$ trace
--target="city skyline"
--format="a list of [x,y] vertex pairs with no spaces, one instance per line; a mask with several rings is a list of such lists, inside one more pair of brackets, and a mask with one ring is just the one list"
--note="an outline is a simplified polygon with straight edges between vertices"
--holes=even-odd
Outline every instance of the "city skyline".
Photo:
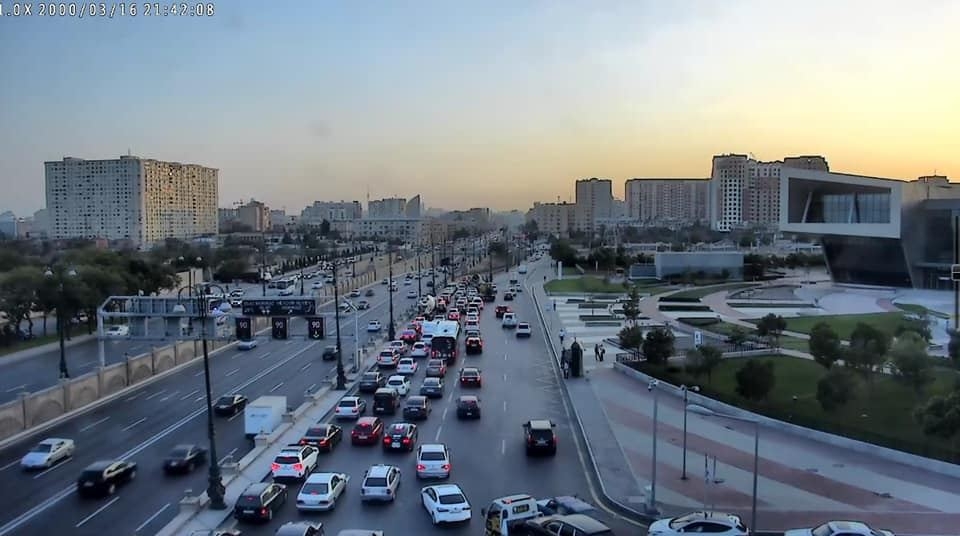
[[[624,180],[635,177],[708,177],[712,155],[748,152],[765,161],[795,154],[823,154],[837,171],[904,179],[930,174],[960,176],[960,159],[948,140],[960,138],[960,111],[954,93],[960,74],[948,67],[960,40],[948,27],[960,17],[960,3],[931,1],[905,5],[892,2],[806,3],[801,6],[772,6],[762,2],[604,2],[490,2],[475,6],[424,3],[370,7],[327,3],[295,4],[296,10],[257,11],[254,2],[219,4],[213,18],[81,20],[36,19],[0,20],[0,70],[12,74],[0,90],[0,187],[5,191],[1,207],[25,216],[44,206],[43,162],[70,156],[88,159],[114,158],[129,151],[143,157],[209,166],[220,170],[220,206],[251,197],[295,213],[314,200],[361,200],[421,194],[426,205],[460,210],[476,206],[526,210],[535,201],[571,200],[577,178],[613,178],[620,199]],[[733,39],[730,28],[751,28]]]

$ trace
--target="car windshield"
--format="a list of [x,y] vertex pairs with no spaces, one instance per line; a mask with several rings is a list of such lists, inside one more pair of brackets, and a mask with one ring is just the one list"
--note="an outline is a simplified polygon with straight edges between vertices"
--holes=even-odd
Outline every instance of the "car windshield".
[[460,401],[460,405],[464,407],[474,407],[477,405],[477,401],[474,399],[461,399]]
[[392,386],[395,385],[401,385],[405,382],[402,378],[393,378],[388,381],[388,384]]
[[39,444],[34,446],[31,452],[38,453],[48,453],[52,451],[52,445],[46,444]]
[[276,456],[275,463],[286,465],[290,465],[295,464],[300,462],[300,458],[296,456]]
[[257,495],[242,495],[238,500],[237,504],[243,507],[251,507],[260,505],[260,497]]
[[425,404],[424,403],[423,399],[411,399],[407,401],[407,407],[413,407],[417,408],[421,407]]
[[518,328],[523,329],[527,329],[529,328],[529,324],[522,322],[518,324]]
[[171,458],[186,458],[190,451],[190,447],[179,447],[173,449],[170,455]]
[[395,434],[404,434],[406,431],[406,426],[404,425],[394,425],[392,428],[392,433]]
[[466,503],[466,498],[460,493],[450,493],[452,494],[439,495],[439,503],[447,505],[457,504],[461,504]]
[[354,407],[357,405],[357,401],[352,399],[350,400],[342,400],[339,402],[339,406],[342,407]]
[[329,489],[329,485],[326,483],[305,483],[301,489],[301,493],[308,494],[323,495],[328,493]]
[[385,487],[387,484],[386,477],[368,477],[365,483],[365,487]]
[[479,372],[474,370],[465,370],[461,372],[464,377],[474,377],[479,376]]
[[823,524],[811,530],[811,536],[832,536],[833,532],[829,524]]
[[222,397],[218,400],[218,404],[225,405],[229,405],[233,403],[235,399],[231,396],[223,396],[225,397]]
[[325,437],[327,433],[326,428],[320,427],[314,427],[316,428],[311,428],[306,431],[306,436],[311,437]]
[[422,385],[429,387],[437,387],[441,384],[439,378],[428,378],[424,380],[424,384]]
[[[375,381],[379,379],[377,373],[365,373],[363,377],[363,380]],[[385,354],[388,355],[393,355],[391,354]]]
[[96,480],[102,478],[102,472],[97,470],[86,470],[81,473],[80,479],[85,480]]

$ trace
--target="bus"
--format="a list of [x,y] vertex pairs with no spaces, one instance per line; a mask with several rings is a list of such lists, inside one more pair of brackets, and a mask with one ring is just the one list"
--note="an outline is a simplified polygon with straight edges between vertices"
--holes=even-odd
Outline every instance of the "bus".
[[432,357],[437,358],[445,358],[448,366],[455,363],[458,353],[458,348],[460,329],[460,323],[456,321],[447,321],[443,320],[434,322],[435,328],[431,342],[432,353]]

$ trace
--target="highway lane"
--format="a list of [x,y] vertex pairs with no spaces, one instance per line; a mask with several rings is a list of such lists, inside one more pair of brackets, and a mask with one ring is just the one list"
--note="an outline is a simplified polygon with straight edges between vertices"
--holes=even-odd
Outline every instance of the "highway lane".
[[[202,367],[198,363],[127,396],[56,427],[42,435],[72,437],[78,441],[78,452],[75,460],[41,475],[17,474],[16,460],[36,438],[5,450],[0,457],[0,467],[23,485],[23,493],[0,517],[0,525],[7,522],[71,485],[80,469],[94,460],[125,453],[142,441],[151,439],[174,425],[179,427],[132,457],[144,464],[143,479],[152,481],[161,459],[174,444],[188,442],[206,445],[202,374]],[[321,362],[321,347],[334,341],[332,332],[328,340],[310,344],[302,340],[282,341],[266,341],[258,348],[249,352],[229,350],[211,361],[214,396],[229,393],[261,373],[267,372],[241,391],[252,399],[263,394],[286,394],[292,407],[300,404],[307,389],[314,389],[334,372],[335,362]],[[101,523],[133,529],[169,502],[177,503],[185,488],[200,490],[206,486],[200,473],[172,485],[163,481],[159,489],[143,488],[137,493],[137,483],[120,493],[131,496],[132,510],[116,509],[121,519],[114,518],[114,504],[94,517]],[[27,534],[39,529],[48,530],[52,523],[69,533],[79,534],[88,525],[95,526],[93,518],[79,527],[75,526],[100,506],[95,502],[65,500],[56,505],[57,511],[68,510],[54,520],[39,516],[10,533]],[[242,432],[242,416],[232,421],[218,420],[218,449],[222,456],[231,452],[239,458],[251,447]],[[345,355],[352,353],[353,322],[342,322],[341,337]],[[385,295],[371,310],[362,312],[361,330],[365,327],[366,315],[386,317],[387,299]],[[177,512],[171,506],[152,521],[160,525]],[[269,368],[297,352],[301,352],[287,363],[273,370]]]
[[[480,317],[485,341],[485,352],[480,356],[463,356],[447,376],[447,392],[443,400],[434,402],[432,416],[420,425],[419,443],[443,441],[451,449],[453,470],[450,481],[462,486],[472,505],[475,517],[469,524],[450,528],[443,533],[476,534],[483,526],[480,511],[494,498],[514,493],[530,493],[540,498],[571,493],[590,498],[584,466],[573,442],[571,424],[563,407],[557,376],[547,354],[540,327],[536,321],[532,303],[525,294],[511,304],[521,320],[531,321],[535,335],[529,339],[517,340],[513,330],[502,330],[489,303]],[[262,526],[243,524],[244,535],[269,535],[283,522],[305,518],[321,520],[330,534],[346,528],[383,529],[389,534],[426,534],[436,532],[420,504],[419,489],[429,483],[416,480],[414,453],[383,453],[380,447],[353,447],[346,441],[321,459],[320,470],[343,472],[351,476],[347,493],[334,512],[323,514],[300,514],[293,503],[300,485],[290,486],[291,500],[273,522]],[[365,469],[375,463],[391,463],[399,466],[403,474],[396,504],[364,506],[359,500],[359,490]],[[521,424],[530,418],[548,418],[557,423],[560,441],[558,455],[552,458],[526,458]],[[479,394],[484,414],[480,421],[459,421],[455,413],[455,398],[465,392]],[[461,390],[456,384],[458,369],[464,365],[481,367],[485,386],[479,391],[473,389]],[[639,528],[605,514],[604,519],[618,534],[637,534]],[[422,367],[412,384],[418,389],[424,375]],[[347,422],[342,425],[348,435],[353,423]],[[403,419],[386,417],[387,424]],[[500,276],[498,284],[506,282],[506,276]]]

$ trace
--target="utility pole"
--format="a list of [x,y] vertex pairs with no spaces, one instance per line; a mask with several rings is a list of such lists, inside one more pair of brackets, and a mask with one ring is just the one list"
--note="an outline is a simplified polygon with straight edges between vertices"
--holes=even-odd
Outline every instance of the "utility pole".
[[431,266],[431,279],[433,291],[434,295],[438,295],[438,290],[436,287],[436,256],[434,239],[434,235],[431,229],[430,242]]

